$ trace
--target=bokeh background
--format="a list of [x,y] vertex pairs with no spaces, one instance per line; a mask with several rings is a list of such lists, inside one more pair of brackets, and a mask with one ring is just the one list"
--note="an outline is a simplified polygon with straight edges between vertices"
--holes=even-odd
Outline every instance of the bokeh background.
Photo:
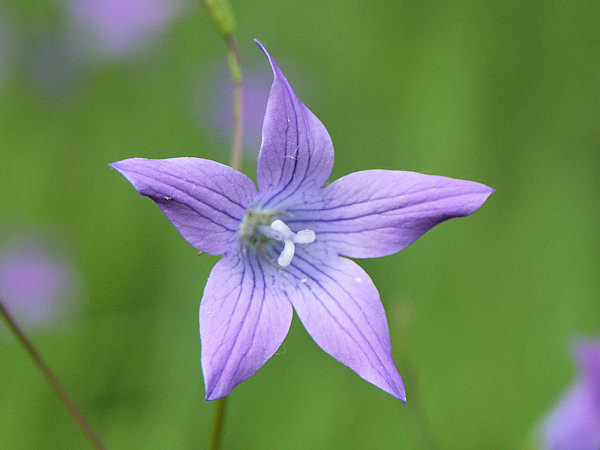
[[[407,406],[365,382],[317,348],[296,318],[282,349],[256,375],[235,389],[229,400],[224,441],[225,448],[509,448],[529,445],[540,423],[578,373],[569,353],[572,338],[598,335],[600,328],[599,277],[600,10],[596,1],[414,2],[277,1],[232,1],[244,66],[257,80],[249,81],[248,126],[244,172],[253,176],[261,122],[272,73],[252,39],[259,38],[273,54],[301,98],[329,129],[337,152],[332,179],[365,168],[402,169],[474,180],[493,186],[496,192],[475,216],[443,223],[398,255],[360,262],[377,284],[387,311],[396,364],[406,380]],[[225,47],[199,4],[193,1],[141,0],[0,0],[0,268],[10,266],[14,254],[34,258],[26,289],[42,285],[36,296],[61,314],[19,315],[25,328],[109,448],[204,448],[208,441],[216,405],[204,402],[197,315],[204,284],[217,257],[197,256],[150,200],[140,197],[107,163],[130,157],[198,156],[228,163],[230,142],[226,109],[229,105]],[[0,328],[0,448],[84,448],[85,441],[27,355],[2,324]],[[50,271],[60,286],[43,281]]]

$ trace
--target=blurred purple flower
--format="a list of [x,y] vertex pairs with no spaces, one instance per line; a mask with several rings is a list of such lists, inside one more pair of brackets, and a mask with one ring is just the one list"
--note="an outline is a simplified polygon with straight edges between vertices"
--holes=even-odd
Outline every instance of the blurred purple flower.
[[176,0],[70,0],[68,4],[73,20],[81,26],[85,35],[90,31],[101,48],[107,53],[116,56],[124,56],[133,53],[153,39],[166,26],[180,6],[180,2]]
[[404,386],[393,360],[386,316],[377,289],[366,272],[349,258],[382,257],[402,250],[435,225],[449,218],[473,214],[494,190],[476,182],[390,170],[370,170],[352,173],[323,187],[333,169],[334,151],[329,134],[319,119],[299,101],[285,77],[266,50],[257,43],[269,59],[274,75],[263,124],[263,139],[258,159],[257,186],[245,175],[225,165],[200,158],[177,158],[158,160],[134,158],[110,164],[130,181],[139,193],[154,200],[186,240],[197,249],[213,255],[226,254],[214,267],[205,288],[200,308],[201,359],[208,401],[227,395],[240,383],[254,374],[280,347],[289,329],[293,307],[306,329],[320,347],[366,380],[401,400],[405,400]]
[[[207,76],[211,81],[203,81],[204,88],[194,100],[193,109],[195,115],[199,116],[199,121],[203,127],[207,126],[229,143],[233,132],[232,104],[233,98],[233,83],[227,68],[219,67],[212,76]],[[268,94],[272,79],[271,74],[263,69],[253,67],[244,69],[243,80],[243,105],[244,125],[243,134],[244,154],[256,157],[260,146],[262,121],[266,108]],[[229,150],[229,145],[224,145],[224,149]]]
[[571,449],[584,450],[600,450],[600,340],[590,341],[592,340],[578,342],[573,352],[579,367],[579,374],[578,378],[543,423],[541,432],[544,443],[544,448],[555,450]]
[[35,327],[44,327],[55,323],[66,311],[69,301],[73,295],[75,284],[75,279],[72,267],[49,247],[44,240],[30,236],[24,236],[15,239],[0,249],[0,296],[7,308],[19,321]]

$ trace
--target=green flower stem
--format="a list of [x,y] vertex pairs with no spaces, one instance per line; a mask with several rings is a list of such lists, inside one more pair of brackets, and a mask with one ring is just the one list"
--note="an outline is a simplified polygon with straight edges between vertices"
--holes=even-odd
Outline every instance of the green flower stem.
[[210,446],[209,448],[212,450],[218,450],[220,447],[223,433],[225,412],[226,410],[227,397],[222,397],[216,401],[216,409],[211,439]]
[[232,149],[231,154],[231,166],[238,171],[241,167],[243,124],[243,98],[241,60],[239,49],[237,42],[233,34],[235,27],[235,20],[230,6],[227,0],[200,0],[202,4],[205,8],[211,20],[228,47],[228,57],[230,73],[234,84],[233,103],[233,120],[234,124]]
[[[242,144],[243,130],[243,92],[241,60],[238,44],[233,34],[235,27],[235,20],[230,6],[227,0],[200,0],[216,28],[228,47],[228,57],[229,69],[234,86],[232,112],[234,128],[230,162],[232,168],[240,171],[241,167],[243,148]],[[223,434],[227,397],[216,400],[216,409],[210,445],[210,449],[216,450],[220,448]]]
[[241,170],[241,163],[243,148],[242,144],[243,130],[243,90],[242,81],[241,62],[239,50],[237,43],[232,34],[227,40],[229,51],[229,66],[234,84],[233,101],[233,108],[232,108],[234,128],[233,133],[233,140],[231,156],[231,166],[237,170]]
[[85,436],[93,448],[102,450],[106,449],[82,414],[70,398],[67,393],[27,336],[7,310],[0,298],[0,315],[5,322],[7,326],[23,346],[25,350],[31,357],[49,383],[61,402],[78,425]]

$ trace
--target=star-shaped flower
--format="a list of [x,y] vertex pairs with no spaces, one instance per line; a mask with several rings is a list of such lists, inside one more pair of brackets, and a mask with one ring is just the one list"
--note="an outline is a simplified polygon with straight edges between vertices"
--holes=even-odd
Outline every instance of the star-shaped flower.
[[349,258],[368,258],[389,255],[402,250],[435,225],[450,218],[469,215],[478,209],[494,190],[474,182],[402,171],[370,170],[353,173],[324,186],[332,171],[334,152],[330,137],[320,120],[298,100],[282,72],[261,44],[257,42],[272,66],[274,77],[263,125],[263,138],[258,158],[257,186],[245,175],[223,164],[199,158],[178,158],[155,160],[136,158],[124,160],[111,165],[128,179],[139,193],[154,200],[184,238],[197,249],[213,255],[226,254],[214,267],[207,282],[200,307],[201,359],[206,389],[206,400],[212,400],[228,395],[234,387],[254,374],[278,349],[287,334],[292,318],[292,306],[309,333],[321,348],[363,378],[401,400],[405,400],[404,386],[393,360],[386,316],[377,290],[367,273]]

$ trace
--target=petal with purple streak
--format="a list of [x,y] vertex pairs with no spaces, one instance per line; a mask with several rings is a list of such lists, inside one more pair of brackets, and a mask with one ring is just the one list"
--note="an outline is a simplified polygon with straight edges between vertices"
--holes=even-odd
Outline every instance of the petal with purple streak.
[[379,257],[395,253],[405,248],[434,226],[450,218],[469,215],[479,209],[494,189],[475,182],[411,172],[384,170],[367,170],[349,174],[329,184],[319,196],[290,211],[292,217],[287,223],[298,228],[309,228],[315,231],[320,246],[336,250],[339,254],[357,258]]
[[393,361],[390,337],[385,313],[378,291],[367,273],[354,262],[343,257],[327,258],[320,258],[312,252],[299,252],[288,269],[289,275],[295,279],[294,283],[280,281],[281,285],[307,331],[321,348],[340,362],[353,370],[362,378],[405,402],[406,396],[402,380]]
[[250,252],[243,257],[236,254],[224,256],[213,269],[206,285],[200,307],[199,319],[202,348],[201,359],[206,388],[206,400],[214,400],[229,394],[234,387],[254,374],[278,349],[287,334],[292,318],[292,308],[274,282],[275,268],[262,261],[256,253]]
[[192,246],[204,252],[215,255],[223,254],[231,249],[235,242],[237,230],[246,210],[256,194],[254,183],[245,175],[225,165],[209,160],[197,158],[176,158],[157,160],[133,158],[110,164],[111,166],[127,178],[141,195],[147,196],[154,200],[179,232]]
[[299,192],[320,187],[327,181],[333,168],[334,154],[333,145],[326,129],[316,116],[300,102],[283,74],[273,59],[260,43],[255,41],[268,58],[274,72],[274,80],[270,92],[263,124],[262,143],[258,158],[257,183],[261,194],[258,200],[259,206],[268,207],[273,205],[284,206],[286,202]]

